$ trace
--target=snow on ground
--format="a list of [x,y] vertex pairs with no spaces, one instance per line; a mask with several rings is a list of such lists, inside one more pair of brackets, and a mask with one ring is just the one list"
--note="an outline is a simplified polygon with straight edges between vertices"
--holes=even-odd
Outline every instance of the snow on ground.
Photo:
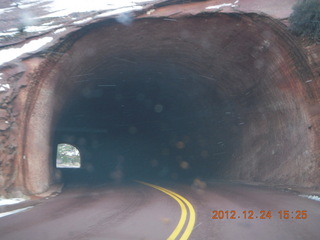
[[32,208],[34,207],[31,206],[29,207],[24,208],[11,211],[2,213],[0,213],[0,218],[10,215],[18,213],[23,212]]
[[[127,13],[127,17],[130,13],[130,12],[140,10],[144,7],[138,6],[128,6],[130,7],[126,7],[118,9],[111,11],[109,11],[98,15],[94,18],[106,17],[115,15],[124,16],[125,16],[125,13]],[[123,22],[120,21],[120,23],[125,23],[125,21]]]
[[[10,89],[10,85],[8,84],[0,83],[0,92],[4,92]],[[0,80],[2,80],[3,73],[0,73]],[[2,200],[0,197],[0,206],[1,204],[1,200]]]
[[[47,0],[42,0],[42,2],[45,2],[44,8],[50,13],[42,17],[60,17],[69,15],[73,13],[97,11],[115,10],[120,8],[129,7],[135,7],[141,4],[151,2],[155,0],[107,0],[109,1],[101,0],[89,0],[91,1],[83,0],[76,0],[78,1],[72,0],[67,1],[65,0],[52,0],[48,2]],[[31,0],[23,0],[20,2],[27,2]]]
[[56,34],[63,32],[67,30],[66,28],[61,28],[59,29],[58,29],[53,33]]
[[[6,13],[14,11],[20,16],[21,24],[26,27],[22,30],[25,32],[42,32],[47,31],[61,27],[62,26],[57,24],[54,22],[49,19],[66,17],[72,14],[84,13],[99,12],[100,15],[96,16],[97,18],[102,17],[110,16],[142,9],[142,5],[156,0],[93,0],[89,1],[85,0],[68,0],[70,1],[62,0],[20,0],[11,4],[12,7],[0,9],[0,14]],[[19,33],[19,28],[13,29],[2,29],[0,33],[0,37],[9,37]],[[74,18],[76,24],[80,24],[93,19],[90,17],[83,20]],[[41,15],[36,15],[33,12],[34,9],[41,9],[45,12]],[[44,22],[39,19],[48,19],[48,22]]]
[[[15,204],[25,201],[27,200],[23,198],[12,198],[10,199],[0,198],[0,206],[3,206]],[[29,207],[28,207],[11,211],[7,212],[0,213],[0,218],[10,215],[22,212],[27,210],[33,207],[31,206]]]
[[10,85],[8,84],[0,84],[0,92],[4,92],[10,89]]
[[27,199],[21,198],[14,198],[8,199],[0,198],[0,206],[6,205],[10,205],[19,203],[24,201]]
[[[22,32],[27,33],[40,33],[49,31],[53,31],[56,34],[66,30],[63,26],[64,23],[70,24],[70,20],[75,24],[81,24],[89,21],[95,18],[98,18],[118,15],[117,20],[126,25],[130,24],[132,20],[130,12],[140,10],[143,8],[142,6],[148,3],[154,2],[155,0],[89,0],[91,1],[83,0],[16,0],[6,8],[0,9],[0,15],[13,12],[21,19],[15,24],[19,24],[19,26],[10,26],[5,29],[0,29],[0,40],[14,37]],[[54,39],[50,37],[45,37],[41,39],[31,41],[20,48],[15,48],[5,49],[0,51],[0,65],[15,59],[25,53],[32,52],[37,50]],[[6,86],[0,84],[0,91],[6,91]],[[78,15],[76,18],[70,16],[73,14]],[[65,22],[61,22],[60,19],[65,19]]]
[[7,13],[12,11],[15,9],[12,7],[8,7],[10,8],[6,8],[0,9],[0,14]]
[[10,5],[14,7],[19,6],[20,9],[28,9],[32,7],[36,6],[43,1],[39,0],[41,1],[37,0],[19,0],[21,1],[16,1]]
[[89,21],[93,19],[94,18],[90,17],[88,18],[87,18],[80,20],[74,22],[74,24],[81,24]]
[[312,200],[319,201],[320,201],[320,197],[315,195],[299,195],[299,196],[307,198]]
[[0,37],[14,36],[17,32],[5,32],[3,33],[4,32],[0,33]]
[[58,28],[63,26],[63,24],[59,24],[61,25],[46,26],[48,25],[32,26],[27,26],[24,30],[24,32],[39,32],[50,31],[50,30]]
[[4,63],[8,62],[24,54],[25,53],[33,52],[39,49],[44,46],[48,43],[52,41],[54,39],[51,37],[44,37],[44,38],[33,40],[25,44],[20,48],[13,48],[5,49],[0,51],[0,65]]
[[212,9],[217,9],[217,10],[223,7],[237,7],[239,2],[239,0],[237,0],[233,3],[225,3],[217,5],[207,7],[205,8],[209,10]]

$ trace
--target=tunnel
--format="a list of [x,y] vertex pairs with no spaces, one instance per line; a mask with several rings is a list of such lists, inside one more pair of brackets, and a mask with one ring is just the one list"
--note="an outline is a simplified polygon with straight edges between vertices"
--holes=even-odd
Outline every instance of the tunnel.
[[[27,189],[33,193],[42,192],[56,181],[97,183],[102,182],[151,179],[177,181],[191,181],[196,178],[207,179],[229,179],[309,186],[319,183],[318,164],[315,157],[315,129],[308,104],[314,96],[308,84],[313,77],[305,56],[292,36],[281,23],[267,16],[255,14],[229,13],[213,13],[175,18],[138,18],[129,24],[123,24],[114,19],[109,19],[90,24],[69,34],[40,56],[46,59],[32,76],[33,86],[27,96],[25,145],[24,180]],[[59,143],[71,144],[79,149],[81,156],[81,169],[62,169],[62,178],[57,177],[56,160],[56,150]]]

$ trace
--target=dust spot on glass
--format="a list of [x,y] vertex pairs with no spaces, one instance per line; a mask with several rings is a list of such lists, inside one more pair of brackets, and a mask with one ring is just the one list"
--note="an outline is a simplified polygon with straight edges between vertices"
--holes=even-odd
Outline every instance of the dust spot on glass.
[[207,186],[206,182],[199,179],[200,178],[196,178],[193,180],[192,187],[193,188],[198,192],[196,193],[204,193],[204,191],[207,187]]
[[116,20],[120,23],[125,25],[128,26],[132,23],[133,19],[131,14],[129,13],[123,13],[119,15],[116,18]]
[[189,167],[189,163],[185,161],[182,161],[180,164],[180,168],[184,169],[188,169]]
[[185,143],[182,141],[178,141],[176,144],[176,148],[179,149],[184,149],[185,147]]
[[163,111],[163,105],[159,104],[157,104],[157,106],[156,104],[154,108],[155,112],[160,113]]

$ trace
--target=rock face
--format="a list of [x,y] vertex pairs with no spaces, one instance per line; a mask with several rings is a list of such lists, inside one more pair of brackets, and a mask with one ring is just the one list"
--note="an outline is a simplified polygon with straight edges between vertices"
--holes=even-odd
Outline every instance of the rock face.
[[0,135],[1,147],[0,184],[4,192],[18,187],[28,195],[43,192],[55,182],[54,153],[57,143],[63,142],[72,144],[79,148],[83,158],[83,178],[93,175],[104,177],[113,175],[121,170],[129,177],[146,176],[150,175],[177,179],[201,176],[315,187],[320,183],[319,154],[319,94],[318,77],[312,69],[311,61],[281,23],[268,17],[255,14],[223,13],[213,13],[179,18],[138,18],[129,25],[123,25],[111,19],[91,24],[68,34],[46,52],[26,59],[18,66],[1,69],[11,87],[9,91],[0,92]]

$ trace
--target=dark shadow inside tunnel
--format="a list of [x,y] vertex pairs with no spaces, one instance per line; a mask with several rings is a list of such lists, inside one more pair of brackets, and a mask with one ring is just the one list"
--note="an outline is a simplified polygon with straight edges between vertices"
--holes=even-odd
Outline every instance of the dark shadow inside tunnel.
[[208,84],[197,74],[176,64],[169,64],[161,61],[155,63],[143,61],[135,62],[125,62],[114,70],[111,74],[105,73],[102,68],[93,72],[84,80],[75,80],[73,84],[77,91],[65,104],[54,130],[54,143],[66,142],[75,146],[79,149],[82,157],[82,169],[61,169],[65,183],[83,182],[87,183],[118,182],[135,179],[153,179],[193,181],[192,179],[218,176],[221,169],[232,153],[236,122],[234,112],[230,105],[220,97],[213,87]]

